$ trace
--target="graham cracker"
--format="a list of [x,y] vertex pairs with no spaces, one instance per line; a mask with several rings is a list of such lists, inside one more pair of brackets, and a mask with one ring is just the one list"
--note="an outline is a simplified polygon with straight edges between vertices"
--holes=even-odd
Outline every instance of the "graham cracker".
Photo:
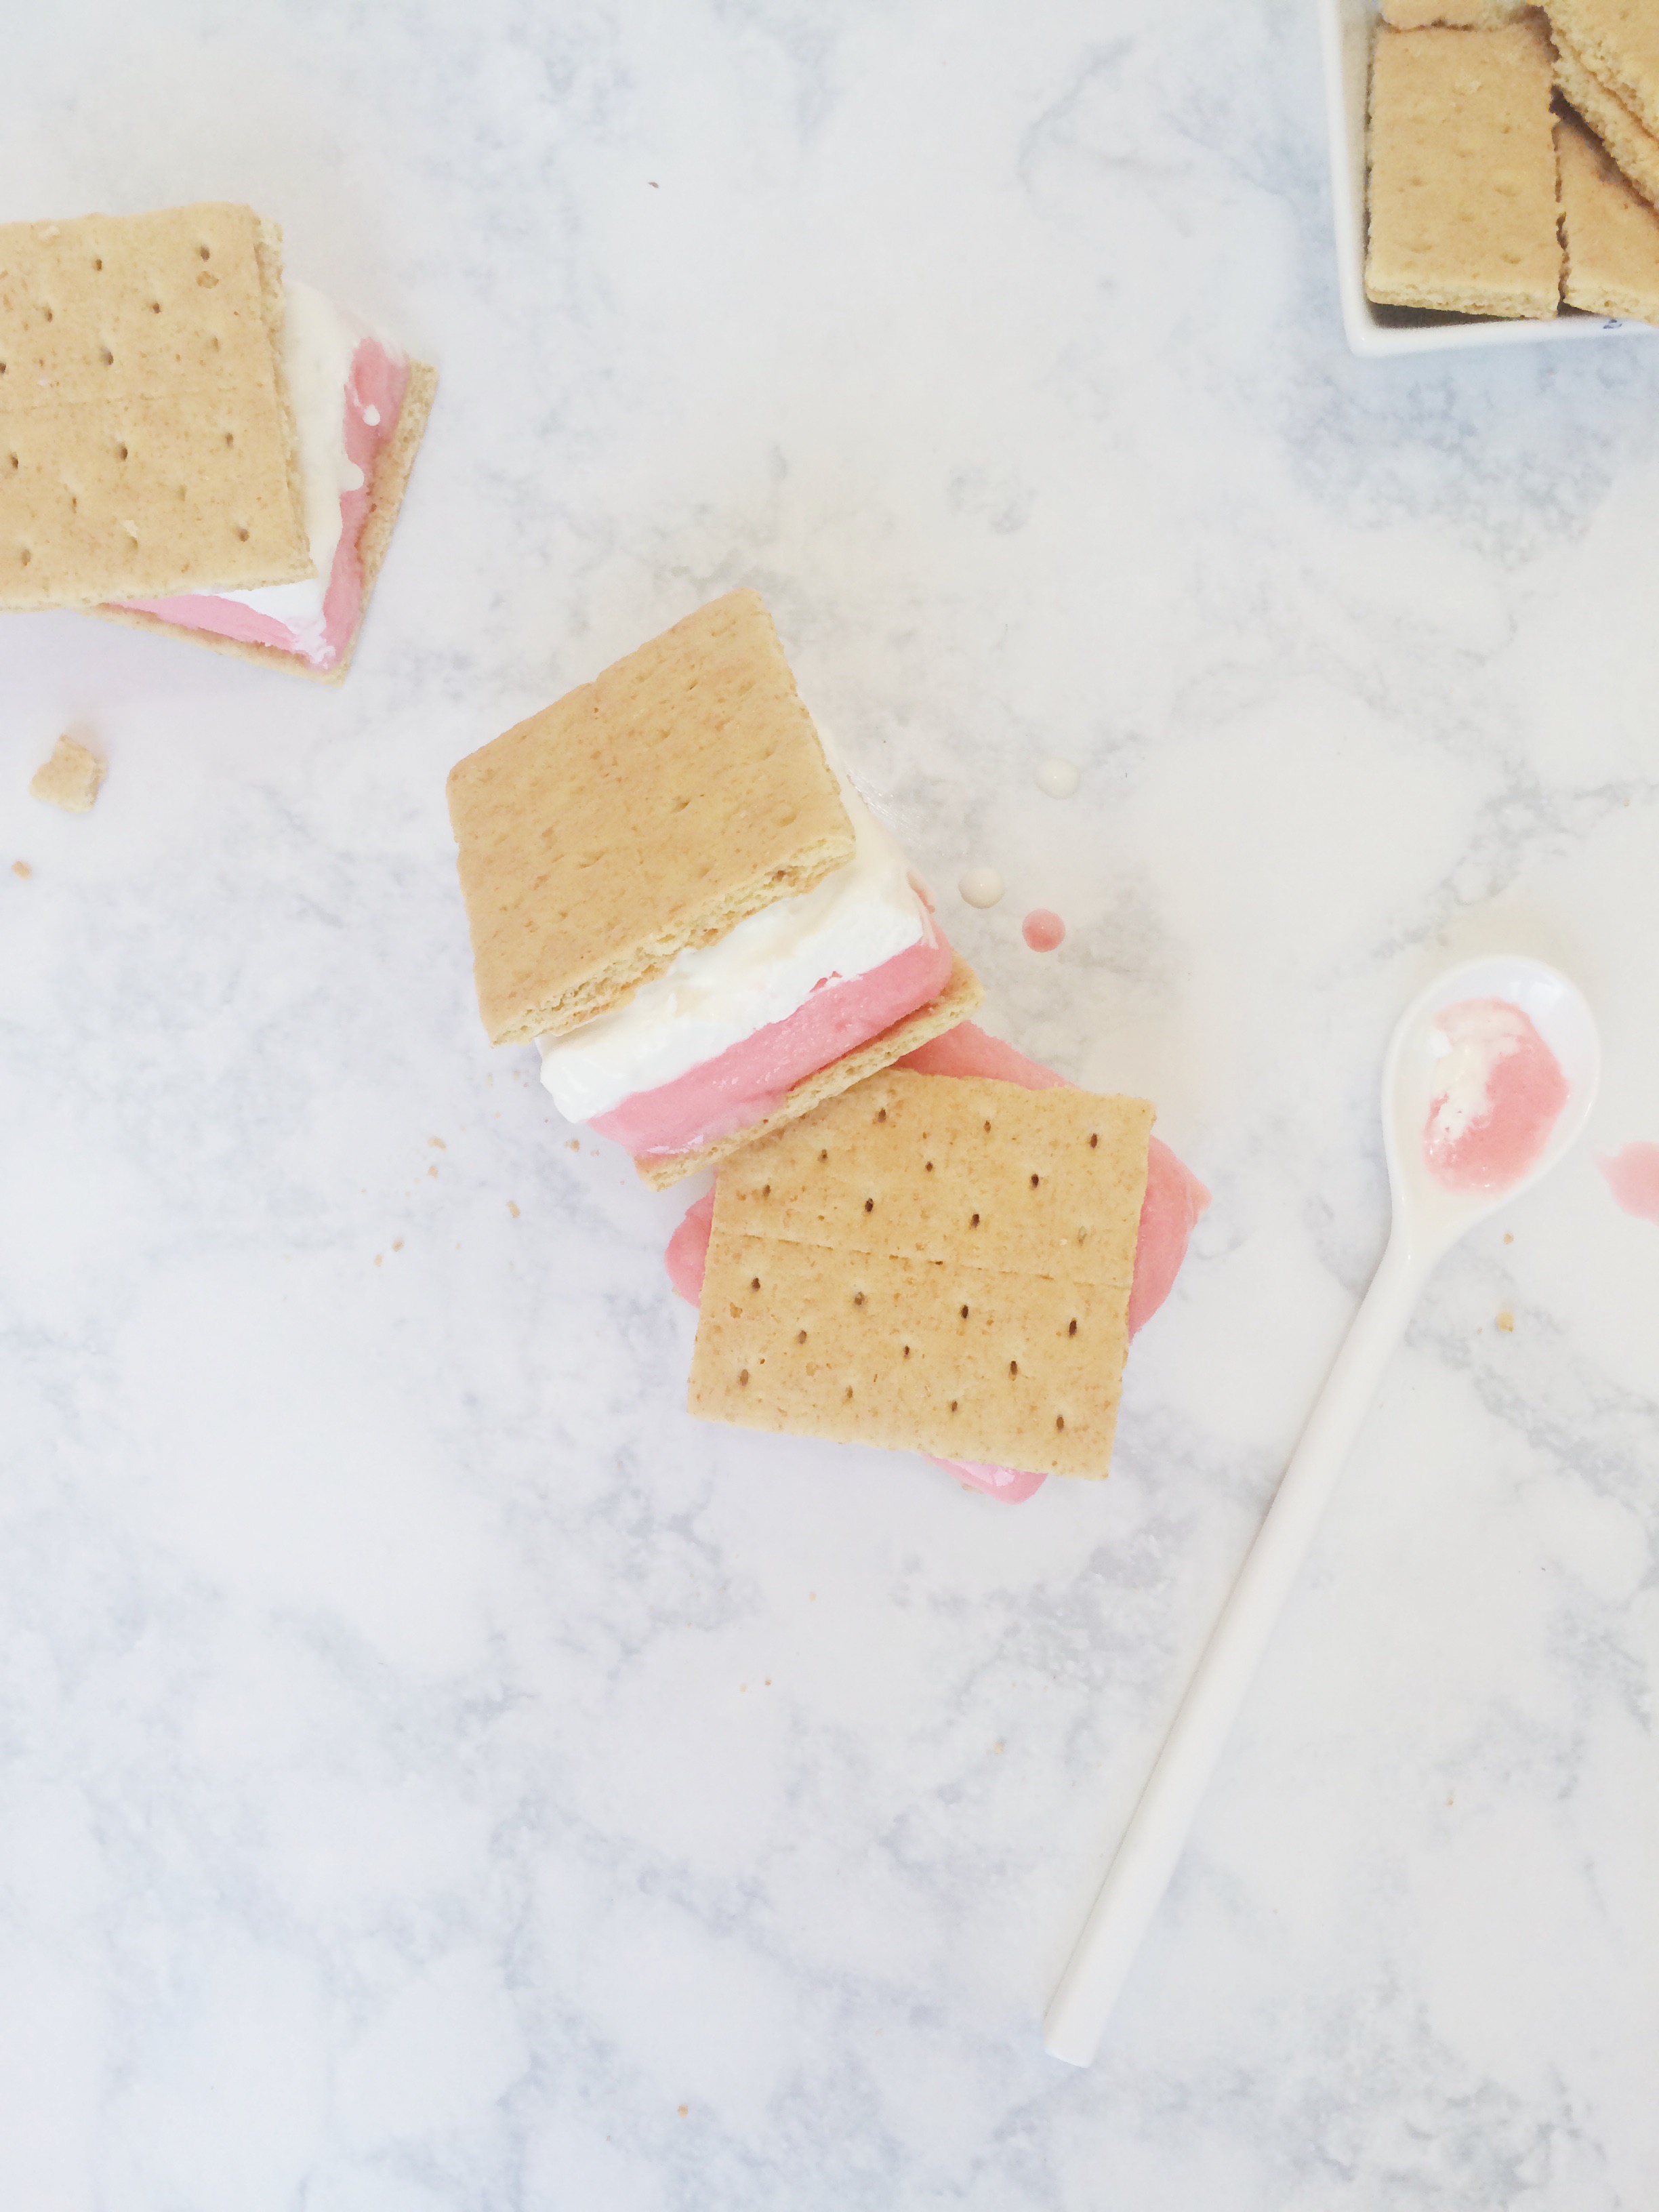
[[1555,36],[1555,82],[1565,100],[1590,127],[1631,185],[1650,204],[1659,208],[1659,141],[1626,106],[1589,70],[1571,46],[1559,31]]
[[709,1168],[884,1068],[963,1021],[983,1001],[984,991],[976,975],[960,957],[954,957],[951,975],[940,995],[794,1086],[774,1111],[761,1121],[698,1150],[636,1158],[635,1171],[652,1188],[665,1188],[702,1169]]
[[1574,116],[1565,115],[1558,121],[1557,134],[1567,264],[1564,295],[1570,305],[1595,313],[1659,323],[1659,212],[1632,189],[1598,140]]
[[745,1150],[720,1172],[689,1394],[690,1411],[702,1418],[1059,1474],[1103,1477],[1109,1467],[1127,1340],[1127,1317],[1153,1113],[1146,1101],[889,1069]]
[[1558,42],[1565,38],[1584,68],[1629,110],[1648,133],[1659,137],[1659,13],[1649,0],[1548,0],[1548,16]]
[[1531,0],[1380,0],[1382,21],[1395,28],[1408,30],[1436,26],[1469,28],[1498,28],[1528,14]]
[[714,941],[749,914],[810,888],[854,855],[852,825],[764,605],[753,590],[738,590],[712,602],[584,685],[460,762],[448,777],[449,806],[471,933],[480,1012],[492,1043],[527,1041],[544,1032],[562,1033],[628,1000],[638,985],[663,972],[681,949]]
[[279,363],[283,313],[279,229],[245,206],[210,203],[137,216],[0,226],[0,608],[28,609],[91,605],[115,596],[162,596],[207,588],[241,589],[294,580],[311,574],[292,415]]
[[34,774],[28,787],[32,796],[67,811],[85,812],[91,811],[107,771],[106,763],[88,749],[66,735],[59,735],[51,757]]
[[1504,318],[1545,319],[1558,311],[1561,273],[1551,104],[1553,59],[1547,38],[1534,21],[1498,29],[1380,29],[1373,57],[1369,146],[1367,295],[1379,303]]
[[434,367],[411,360],[394,434],[379,448],[370,486],[370,501],[358,542],[362,584],[356,622],[338,660],[330,668],[316,668],[303,655],[259,643],[230,639],[172,622],[139,610],[107,605],[84,610],[106,621],[182,639],[223,653],[331,684],[342,683],[349,669],[374,586],[389,545],[435,394],[439,374]]

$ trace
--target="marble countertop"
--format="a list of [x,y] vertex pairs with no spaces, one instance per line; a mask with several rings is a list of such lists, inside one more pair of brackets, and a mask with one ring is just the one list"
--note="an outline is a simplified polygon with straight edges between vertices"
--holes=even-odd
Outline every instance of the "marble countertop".
[[[0,624],[0,2203],[29,2212],[1636,2212],[1659,2201],[1659,1772],[1654,1755],[1659,1231],[1614,1208],[1595,1155],[1658,1133],[1659,348],[1624,341],[1358,363],[1340,336],[1316,23],[1302,5],[763,0],[327,9],[311,0],[68,0],[9,24],[0,212],[9,219],[234,197],[281,220],[289,264],[441,365],[440,397],[354,672],[337,692],[63,613]],[[693,1323],[659,1264],[682,1204],[557,1121],[528,1050],[488,1048],[475,1013],[442,790],[452,762],[721,590],[764,592],[809,702],[935,884],[1000,1034],[1087,1084],[1141,1092],[1215,1195],[1174,1297],[1133,1348],[1112,1478],[1004,1506],[906,1458],[693,1425],[682,1409]],[[1570,969],[1605,1026],[1603,1102],[1576,1157],[1444,1262],[1395,1364],[1093,2069],[1046,2058],[1038,2021],[1108,1855],[1385,1238],[1377,1071],[1395,1014],[1442,963],[1513,946]],[[25,788],[61,728],[110,760],[92,816],[53,814]],[[1000,869],[1007,898],[975,913],[952,888],[970,863]],[[1042,903],[1070,926],[1057,954],[1029,952],[1018,921]],[[1032,780],[1046,754],[1083,772],[1064,803]]]

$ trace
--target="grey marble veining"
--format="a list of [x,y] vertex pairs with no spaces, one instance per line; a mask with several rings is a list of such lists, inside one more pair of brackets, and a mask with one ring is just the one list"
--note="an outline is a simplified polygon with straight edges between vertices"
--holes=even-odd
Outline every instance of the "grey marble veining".
[[[76,0],[11,24],[0,215],[246,198],[283,222],[289,264],[440,363],[440,400],[352,678],[335,693],[63,614],[0,623],[0,2201],[32,2212],[685,2212],[950,2206],[984,2212],[1644,2212],[1659,2193],[1659,1780],[1653,1736],[1659,1232],[1614,1210],[1594,1155],[1659,1131],[1655,632],[1659,349],[1619,343],[1357,363],[1339,335],[1315,23],[1302,8],[817,4],[812,0],[374,9],[170,0],[137,15]],[[1086,1083],[1142,1091],[1216,1196],[1174,1298],[1133,1348],[1113,1479],[1002,1507],[908,1460],[694,1426],[681,1410],[693,1317],[666,1292],[659,1250],[682,1206],[556,1121],[527,1051],[490,1052],[476,1022],[441,788],[451,762],[722,588],[765,592],[809,701],[932,881],[1001,1034]],[[1571,969],[1605,1025],[1606,1094],[1581,1154],[1444,1264],[1389,1379],[1095,2069],[1046,2060],[1038,2018],[1150,1759],[1384,1239],[1376,1072],[1394,1013],[1440,963],[1510,944]],[[90,732],[112,771],[89,818],[35,805],[26,781],[62,726]],[[970,862],[1006,876],[1004,904],[976,914],[953,890]],[[1039,902],[1069,924],[1057,955],[1029,953],[1018,924]],[[1053,754],[1083,770],[1063,804],[1031,781]]]

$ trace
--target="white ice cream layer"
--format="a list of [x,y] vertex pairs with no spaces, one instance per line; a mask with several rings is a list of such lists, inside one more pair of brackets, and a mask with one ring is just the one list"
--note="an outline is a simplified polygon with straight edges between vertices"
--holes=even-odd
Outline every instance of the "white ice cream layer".
[[1432,1086],[1433,1111],[1425,1140],[1432,1146],[1454,1146],[1474,1124],[1490,1115],[1492,1077],[1499,1063],[1520,1048],[1526,1040],[1528,1024],[1521,1011],[1501,1002],[1474,1002],[1451,1008],[1430,1036],[1430,1050],[1433,1056]]
[[341,495],[362,487],[363,471],[348,458],[344,429],[345,395],[357,343],[373,333],[311,286],[290,278],[285,281],[282,343],[284,372],[295,419],[307,538],[315,571],[314,576],[281,585],[214,593],[215,597],[236,601],[287,625],[303,650],[314,656],[325,647],[324,605],[342,530]]
[[663,975],[640,988],[629,1002],[568,1034],[541,1036],[542,1078],[561,1114],[572,1121],[589,1121],[634,1095],[672,1082],[803,1006],[818,982],[832,976],[848,981],[870,971],[923,941],[929,927],[899,847],[842,776],[841,792],[855,836],[854,857],[807,892],[783,899],[743,920],[714,944],[681,951]]

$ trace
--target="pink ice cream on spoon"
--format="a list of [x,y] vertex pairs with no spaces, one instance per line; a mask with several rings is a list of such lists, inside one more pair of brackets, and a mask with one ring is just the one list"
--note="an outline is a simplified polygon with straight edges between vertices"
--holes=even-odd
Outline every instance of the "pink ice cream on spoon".
[[1498,1190],[1520,1180],[1540,1158],[1569,1096],[1569,1084],[1559,1061],[1524,1010],[1508,1000],[1486,997],[1461,1001],[1438,1011],[1431,1036],[1431,1048],[1436,1054],[1429,1114],[1422,1133],[1425,1161],[1436,1181],[1453,1191]]

